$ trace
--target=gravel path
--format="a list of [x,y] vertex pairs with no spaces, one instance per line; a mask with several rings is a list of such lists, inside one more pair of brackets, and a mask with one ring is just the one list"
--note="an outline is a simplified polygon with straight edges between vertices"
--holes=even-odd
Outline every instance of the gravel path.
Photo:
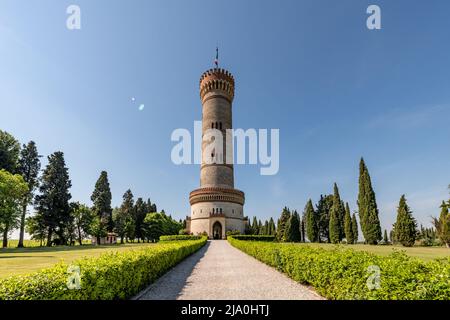
[[177,299],[206,300],[267,300],[271,299],[308,300],[324,299],[308,288],[294,281],[283,274],[251,257],[230,245],[226,240],[208,241],[205,246],[173,268],[154,283],[137,295],[134,299],[147,300],[173,300]]

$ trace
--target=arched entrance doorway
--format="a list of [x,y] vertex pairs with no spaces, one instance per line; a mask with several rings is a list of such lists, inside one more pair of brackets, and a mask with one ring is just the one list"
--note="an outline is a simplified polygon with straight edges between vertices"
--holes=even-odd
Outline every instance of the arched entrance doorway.
[[216,221],[213,225],[213,239],[222,239],[222,227],[220,222]]

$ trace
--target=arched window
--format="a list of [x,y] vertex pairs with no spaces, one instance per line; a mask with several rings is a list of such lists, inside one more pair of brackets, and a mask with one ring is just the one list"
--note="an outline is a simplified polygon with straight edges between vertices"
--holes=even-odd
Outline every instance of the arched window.
[[214,126],[214,123],[212,123],[211,127],[213,130]]
[[218,129],[219,127],[218,126],[218,122],[215,123],[215,128]]
[[220,130],[222,130],[222,122],[220,122],[219,125],[220,126]]
[[220,208],[220,214],[222,214],[222,208]]
[[213,207],[212,213],[213,211],[213,215],[215,213],[215,209]]

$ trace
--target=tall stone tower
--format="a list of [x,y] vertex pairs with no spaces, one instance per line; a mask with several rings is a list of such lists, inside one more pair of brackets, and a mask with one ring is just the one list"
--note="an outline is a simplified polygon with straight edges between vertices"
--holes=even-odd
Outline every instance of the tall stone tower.
[[203,140],[200,184],[200,188],[190,192],[191,217],[187,221],[187,228],[194,234],[207,233],[210,238],[219,239],[224,239],[227,231],[235,231],[244,232],[246,221],[243,212],[245,197],[243,192],[234,188],[234,171],[232,161],[226,161],[233,158],[231,147],[227,156],[227,147],[226,130],[232,128],[232,104],[234,96],[235,82],[230,72],[220,68],[214,68],[203,73],[200,79],[200,96],[202,104],[202,138],[209,132],[221,132],[223,137],[223,150],[207,149],[208,141]]

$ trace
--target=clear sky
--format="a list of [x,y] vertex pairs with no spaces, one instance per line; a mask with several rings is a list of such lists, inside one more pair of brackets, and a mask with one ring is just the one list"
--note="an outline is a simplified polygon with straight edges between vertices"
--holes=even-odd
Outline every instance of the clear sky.
[[[321,194],[331,193],[333,183],[337,181],[343,199],[349,202],[352,211],[357,209],[358,165],[361,155],[366,160],[377,197],[382,227],[391,230],[400,196],[404,193],[419,223],[430,225],[430,215],[438,215],[441,201],[449,198],[447,186],[450,182],[450,2],[446,0],[422,1],[347,0],[343,1],[262,1],[258,0],[196,1],[112,1],[108,0],[34,1],[0,0],[0,128],[11,133],[23,143],[33,139],[44,157],[57,150],[64,151],[73,186],[71,192],[74,200],[90,204],[90,196],[101,170],[108,171],[115,206],[120,204],[123,193],[130,187],[136,197],[149,197],[162,209],[178,218],[184,218],[189,212],[188,193],[199,186],[199,165],[173,165],[170,155],[174,143],[169,138],[175,128],[192,129],[194,120],[202,120],[198,84],[201,73],[212,66],[216,44],[220,46],[220,64],[234,74],[237,87],[233,108],[234,126],[241,128],[280,128],[280,170],[276,176],[260,176],[258,166],[241,165],[235,168],[236,187],[246,192],[245,215],[262,218],[278,217],[283,206],[302,211],[309,197],[316,202]],[[382,11],[382,30],[370,31],[366,26],[368,4],[378,4]],[[72,3],[81,7],[81,30],[66,29],[66,9]]]

